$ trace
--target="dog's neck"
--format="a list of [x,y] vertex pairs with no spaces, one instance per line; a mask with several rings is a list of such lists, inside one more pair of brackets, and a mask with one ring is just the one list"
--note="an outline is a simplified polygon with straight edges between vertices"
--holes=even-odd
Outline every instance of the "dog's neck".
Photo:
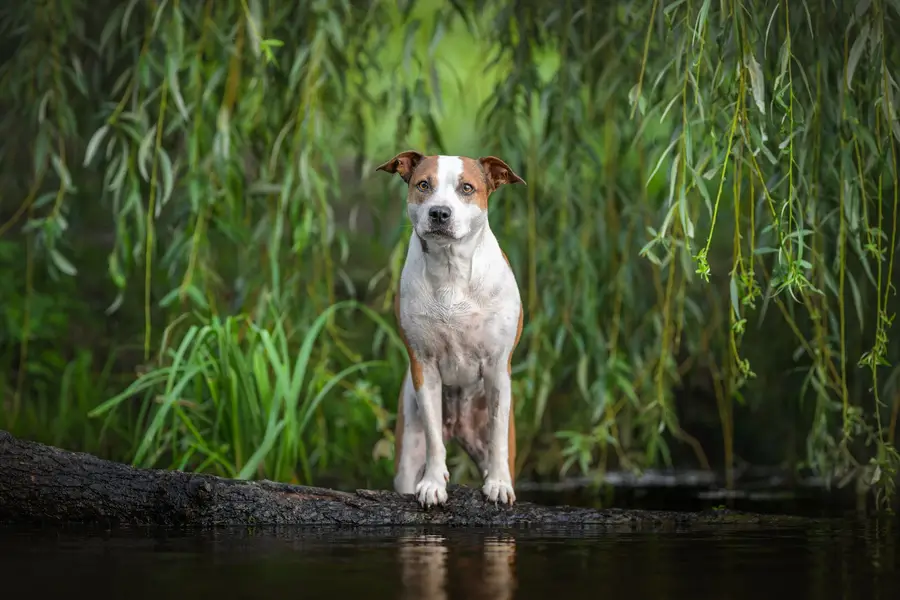
[[417,233],[413,232],[414,242],[421,245],[422,259],[424,263],[426,279],[436,288],[440,288],[466,286],[471,282],[476,256],[489,232],[489,225],[486,220],[483,225],[459,241],[447,244],[438,244],[419,237]]

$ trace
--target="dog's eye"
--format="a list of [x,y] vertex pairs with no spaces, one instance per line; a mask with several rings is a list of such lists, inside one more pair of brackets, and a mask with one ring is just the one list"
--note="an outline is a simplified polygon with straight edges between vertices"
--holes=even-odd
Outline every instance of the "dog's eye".
[[430,187],[429,183],[427,181],[423,180],[416,184],[417,189],[420,191],[425,192],[429,191]]
[[470,194],[474,191],[474,187],[470,184],[468,183],[464,183],[462,187],[462,190],[464,194]]

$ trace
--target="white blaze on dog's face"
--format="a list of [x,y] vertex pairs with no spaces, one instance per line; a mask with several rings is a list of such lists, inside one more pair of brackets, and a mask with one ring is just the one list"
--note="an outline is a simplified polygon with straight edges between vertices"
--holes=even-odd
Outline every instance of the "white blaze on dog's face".
[[440,246],[459,241],[480,230],[487,221],[488,196],[502,184],[525,182],[497,157],[472,158],[455,156],[425,156],[415,151],[407,151],[398,155],[376,169],[399,174],[408,185],[408,214],[417,235],[422,239]]

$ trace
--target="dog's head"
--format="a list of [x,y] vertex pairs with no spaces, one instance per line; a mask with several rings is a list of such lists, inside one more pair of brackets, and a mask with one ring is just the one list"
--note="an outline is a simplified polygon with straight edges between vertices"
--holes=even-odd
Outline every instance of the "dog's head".
[[423,239],[441,245],[459,241],[482,228],[487,221],[488,199],[491,193],[503,184],[526,183],[503,160],[492,156],[475,159],[465,157],[436,155],[426,156],[414,151],[405,151],[375,169],[399,175],[408,185],[408,215],[417,234]]

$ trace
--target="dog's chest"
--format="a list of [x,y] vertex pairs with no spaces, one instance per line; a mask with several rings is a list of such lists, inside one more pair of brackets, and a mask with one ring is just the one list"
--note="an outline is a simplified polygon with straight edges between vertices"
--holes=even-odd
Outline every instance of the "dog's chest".
[[424,356],[437,362],[444,385],[465,386],[474,384],[482,378],[484,365],[502,346],[502,323],[503,304],[497,301],[496,294],[462,291],[458,288],[448,286],[435,288],[419,295],[418,300],[409,303],[405,321],[409,323],[407,335]]

